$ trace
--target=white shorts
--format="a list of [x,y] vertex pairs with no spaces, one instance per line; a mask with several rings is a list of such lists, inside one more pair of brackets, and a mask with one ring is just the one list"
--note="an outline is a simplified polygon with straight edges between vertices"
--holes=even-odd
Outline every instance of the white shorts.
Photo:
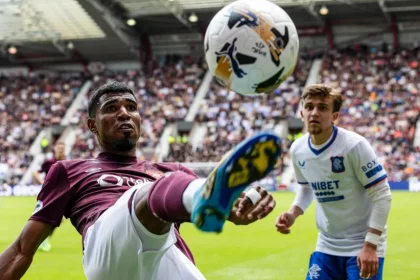
[[[144,184],[132,188],[125,193],[115,204],[102,214],[98,220],[88,229],[84,240],[84,253],[83,264],[85,274],[88,280],[132,280],[137,279],[146,280],[179,280],[192,280],[205,279],[193,263],[174,245],[177,241],[173,224],[165,241],[163,240],[164,245],[157,251],[144,251],[142,241],[137,231],[134,223],[140,223],[135,215],[133,202],[131,214],[129,208],[129,200]],[[153,234],[149,232],[142,226],[144,233],[149,237],[153,238]]]

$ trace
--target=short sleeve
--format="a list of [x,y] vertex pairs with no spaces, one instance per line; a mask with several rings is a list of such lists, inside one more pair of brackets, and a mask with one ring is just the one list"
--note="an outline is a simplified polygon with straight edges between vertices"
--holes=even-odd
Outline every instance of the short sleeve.
[[180,164],[179,165],[179,170],[182,171],[183,171],[183,172],[196,177],[197,178],[199,178],[199,176],[190,169]]
[[59,226],[68,206],[71,197],[70,186],[66,170],[61,162],[58,162],[52,166],[47,175],[44,183],[38,196],[34,212],[30,218],[30,220],[34,220],[46,223],[55,226]]
[[45,173],[45,176],[48,172],[47,171],[47,163],[45,160],[40,167],[39,170],[39,172],[44,173]]
[[379,162],[376,154],[371,146],[366,139],[364,139],[354,147],[350,152],[351,157],[354,170],[357,177],[361,183],[366,189],[371,187],[375,185],[383,180],[387,178],[386,172],[382,165]]

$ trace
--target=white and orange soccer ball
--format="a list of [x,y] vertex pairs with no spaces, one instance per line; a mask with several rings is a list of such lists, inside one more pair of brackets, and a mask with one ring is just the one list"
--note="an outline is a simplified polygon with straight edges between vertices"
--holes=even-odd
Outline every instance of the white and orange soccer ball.
[[240,0],[227,5],[214,16],[209,25],[206,32],[204,44],[206,61],[212,73],[221,84],[242,95],[255,95],[264,93],[275,89],[292,74],[298,61],[299,39],[295,25],[287,13],[281,8],[275,4],[266,0]]

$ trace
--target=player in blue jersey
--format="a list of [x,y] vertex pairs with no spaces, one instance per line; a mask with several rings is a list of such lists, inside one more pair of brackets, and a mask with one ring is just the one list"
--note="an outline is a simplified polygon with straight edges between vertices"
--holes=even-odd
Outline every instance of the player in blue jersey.
[[386,247],[387,229],[386,225],[391,203],[391,195],[386,172],[380,163],[372,147],[365,138],[353,132],[335,126],[343,100],[342,95],[337,91],[324,85],[313,85],[306,88],[302,95],[302,107],[301,115],[308,133],[294,142],[290,150],[291,159],[300,188],[298,188],[294,202],[288,211],[283,213],[277,218],[276,225],[278,231],[284,234],[288,234],[297,217],[303,214],[312,201],[316,197],[316,222],[319,232],[315,252],[311,255],[308,273],[306,279],[330,280],[343,279],[353,280],[366,279],[382,279],[382,274]]

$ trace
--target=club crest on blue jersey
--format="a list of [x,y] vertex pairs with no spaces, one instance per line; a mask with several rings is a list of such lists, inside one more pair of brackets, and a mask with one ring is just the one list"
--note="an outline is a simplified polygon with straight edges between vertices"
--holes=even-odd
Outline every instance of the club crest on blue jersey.
[[330,158],[331,162],[331,168],[332,172],[337,173],[341,173],[345,171],[344,161],[344,157],[340,156],[335,156],[337,157],[332,157]]

